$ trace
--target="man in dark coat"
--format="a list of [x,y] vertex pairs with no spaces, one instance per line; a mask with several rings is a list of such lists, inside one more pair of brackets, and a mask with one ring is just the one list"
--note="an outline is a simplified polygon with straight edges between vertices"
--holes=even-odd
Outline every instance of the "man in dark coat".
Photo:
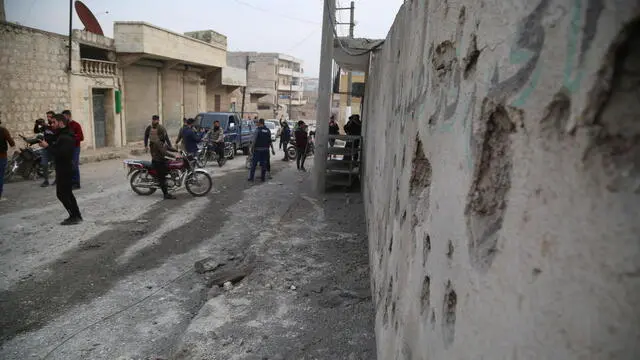
[[51,127],[57,131],[57,136],[55,144],[50,145],[44,140],[40,141],[40,146],[48,149],[55,159],[56,177],[56,191],[57,197],[69,214],[69,217],[62,222],[61,225],[72,225],[79,224],[83,220],[75,197],[73,193],[74,179],[74,154],[76,146],[76,136],[72,132],[68,125],[70,120],[61,114],[57,114],[52,120]]

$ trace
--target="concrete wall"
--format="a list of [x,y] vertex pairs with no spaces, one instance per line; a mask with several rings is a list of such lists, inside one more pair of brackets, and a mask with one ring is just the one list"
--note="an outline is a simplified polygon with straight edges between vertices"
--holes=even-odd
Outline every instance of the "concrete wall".
[[212,30],[202,30],[200,31],[186,32],[185,35],[199,40],[208,43],[213,44],[225,49],[227,48],[227,37],[222,34]]
[[124,91],[123,95],[126,112],[126,139],[129,143],[143,140],[145,128],[150,124],[152,115],[156,114],[160,115],[158,96],[158,75],[159,69],[152,67],[134,65],[122,69],[124,82]]
[[601,0],[569,1],[412,1],[405,1],[381,51],[375,54],[370,68],[364,116],[366,153],[364,189],[367,214],[379,359],[640,359],[640,220],[640,103],[638,97],[640,30],[638,1],[608,2]]
[[32,133],[34,121],[38,118],[45,118],[46,111],[51,110],[58,112],[71,107],[71,101],[69,91],[69,76],[66,70],[68,62],[67,38],[62,36],[18,25],[2,22],[0,26],[0,80],[0,118],[2,122],[14,135],[21,133],[28,134]]
[[175,33],[148,23],[138,22],[114,22],[114,37],[116,50],[121,53],[142,53],[172,59],[180,60],[186,62],[216,67],[222,67],[226,66],[226,47],[213,43],[207,43],[185,35]]
[[162,74],[162,121],[171,135],[175,135],[178,133],[179,129],[182,124],[182,120],[185,116],[183,106],[183,71],[175,70],[164,70]]

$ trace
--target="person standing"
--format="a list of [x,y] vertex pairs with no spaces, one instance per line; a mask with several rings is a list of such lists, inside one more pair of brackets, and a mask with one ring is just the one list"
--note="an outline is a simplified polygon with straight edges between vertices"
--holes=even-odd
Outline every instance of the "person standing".
[[213,129],[211,133],[211,140],[213,144],[214,150],[218,156],[218,162],[219,166],[222,166],[224,162],[224,150],[225,146],[224,137],[225,139],[224,130],[220,127],[220,123],[217,119],[216,121],[214,121]]
[[164,199],[175,199],[175,196],[169,194],[167,185],[166,184],[166,178],[168,171],[167,157],[174,157],[169,152],[169,150],[174,151],[171,147],[170,141],[167,133],[164,127],[159,124],[159,116],[153,114],[152,119],[152,124],[148,126],[145,132],[145,149],[147,149],[147,145],[152,158],[152,166],[156,173],[156,179],[162,191]]
[[258,124],[252,145],[252,153],[253,155],[250,172],[248,181],[254,181],[255,171],[258,163],[260,163],[261,169],[261,181],[266,181],[267,166],[267,162],[269,158],[269,148],[271,148],[272,154],[276,155],[272,143],[270,130],[265,126],[264,119],[258,120]]
[[[166,133],[166,129],[161,125],[159,124],[160,120],[158,115],[153,115],[152,118],[152,122],[145,130],[144,137],[144,141],[145,151],[148,152],[149,150],[149,140],[151,132],[151,131],[154,127],[155,126],[160,126],[165,133]],[[166,142],[167,145],[170,149],[172,146],[170,140],[167,135]],[[185,127],[186,125],[186,118],[185,120]]]
[[[41,163],[42,173],[44,180],[40,187],[47,187],[50,185],[49,180],[49,169],[50,163],[53,158],[50,148],[43,148],[41,155]],[[48,122],[44,129],[43,133],[44,137],[44,141],[51,146],[55,144],[56,136],[57,138],[56,131],[52,128],[53,116]]]
[[[335,119],[335,115],[332,115],[330,119],[329,126],[329,135],[339,135],[339,126],[336,122]],[[330,137],[329,142],[330,146],[334,147],[335,143],[335,139],[331,138]]]
[[302,120],[298,121],[296,130],[294,131],[296,150],[296,161],[297,169],[301,171],[306,171],[304,164],[306,157],[307,148],[308,142],[307,128],[305,123]]
[[5,127],[1,126],[1,120],[0,122],[0,201],[6,200],[3,196],[3,191],[4,177],[5,171],[7,164],[7,153],[9,147],[15,147],[15,143],[9,131]]
[[[179,131],[179,133],[175,143],[176,147],[178,147],[180,143],[183,139],[183,131],[187,126],[187,119],[185,118],[183,118],[183,124]],[[184,149],[184,146],[183,147]]]
[[288,155],[286,150],[289,143],[291,139],[291,130],[288,123],[283,121],[280,139],[280,148],[284,151],[285,155],[284,156],[283,161],[288,161]]
[[56,172],[56,193],[57,197],[69,214],[68,218],[61,222],[61,225],[72,225],[79,224],[83,220],[75,197],[73,193],[74,157],[77,139],[69,126],[70,120],[62,114],[57,114],[52,121],[52,126],[57,132],[57,138],[55,144],[50,144],[43,140],[40,142],[40,146],[50,150],[55,160]]
[[72,115],[70,110],[65,110],[61,113],[68,121],[68,127],[70,131],[74,134],[75,141],[75,145],[73,155],[73,189],[80,189],[80,178],[79,163],[80,155],[81,143],[84,139],[83,132],[81,125],[76,121],[72,119]]
[[186,123],[186,127],[182,131],[182,137],[184,144],[185,152],[190,155],[195,156],[198,150],[198,144],[201,140],[201,138],[196,132],[193,127],[194,123],[195,123],[195,119],[189,118]]

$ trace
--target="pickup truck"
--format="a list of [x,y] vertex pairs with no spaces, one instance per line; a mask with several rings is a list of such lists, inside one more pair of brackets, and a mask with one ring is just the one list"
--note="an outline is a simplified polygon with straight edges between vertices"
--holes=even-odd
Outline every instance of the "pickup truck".
[[233,155],[240,149],[242,150],[244,155],[247,155],[255,132],[255,126],[251,120],[241,119],[236,113],[228,112],[206,112],[198,114],[195,118],[197,126],[206,130],[210,130],[213,126],[214,121],[218,120],[225,134],[225,141],[231,142],[233,145]]

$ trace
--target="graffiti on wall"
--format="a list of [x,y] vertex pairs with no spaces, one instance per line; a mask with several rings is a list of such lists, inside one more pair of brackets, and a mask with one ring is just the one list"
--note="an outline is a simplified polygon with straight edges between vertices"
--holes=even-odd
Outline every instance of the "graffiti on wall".
[[544,62],[540,61],[547,37],[547,24],[556,22],[558,18],[562,18],[570,12],[570,20],[567,32],[567,41],[563,73],[562,86],[572,92],[578,91],[583,75],[583,67],[586,55],[591,47],[597,31],[597,24],[604,7],[603,0],[572,0],[572,7],[568,9],[561,5],[551,8],[551,0],[542,0],[520,23],[516,38],[509,54],[509,61],[511,65],[522,65],[515,74],[504,80],[500,81],[497,63],[494,67],[488,97],[498,101],[507,97],[516,96],[511,105],[515,107],[523,107],[536,88],[543,72]]

